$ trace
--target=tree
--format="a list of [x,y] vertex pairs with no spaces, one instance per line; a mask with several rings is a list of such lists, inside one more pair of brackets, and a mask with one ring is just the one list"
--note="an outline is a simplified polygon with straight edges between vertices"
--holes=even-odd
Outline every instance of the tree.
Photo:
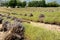
[[20,2],[22,1],[16,0],[10,0],[9,5],[10,7],[15,8],[16,5],[18,8],[21,7],[25,7],[26,5],[26,1]]
[[43,1],[32,1],[28,3],[28,6],[31,7],[45,7],[46,3],[45,5],[45,0],[41,0]]
[[38,5],[38,1],[32,1],[28,3],[28,6],[31,7],[38,7],[39,3]]
[[18,2],[17,3],[18,8],[22,6],[22,2],[20,1]]
[[9,5],[10,7],[15,8],[15,7],[17,4],[17,0],[10,0]]
[[8,3],[10,2],[6,2],[5,5],[7,7],[10,5]]
[[45,0],[42,0],[43,7],[47,6],[46,5],[46,4]]
[[21,7],[25,7],[27,3],[25,2],[27,1],[23,1]]
[[55,1],[53,2],[51,2],[47,4],[47,7],[58,7],[60,5]]

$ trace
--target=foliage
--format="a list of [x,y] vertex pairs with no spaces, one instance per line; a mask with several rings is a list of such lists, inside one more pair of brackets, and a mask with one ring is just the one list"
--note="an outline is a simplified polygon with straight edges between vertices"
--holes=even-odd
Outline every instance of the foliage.
[[21,7],[25,7],[26,5],[26,1],[22,2],[22,3]]
[[22,6],[22,2],[17,2],[17,4],[18,8]]
[[10,7],[15,8],[15,7],[17,4],[17,0],[10,0],[9,5]]
[[10,0],[9,2],[1,3],[2,5],[0,6],[8,6],[6,7],[11,6],[9,7],[15,8],[17,5],[18,9],[20,7],[26,7],[24,6],[33,7],[59,7],[60,6],[56,1],[47,3],[46,4],[45,0],[39,1],[31,1],[27,3],[26,1],[21,2],[20,0]]
[[1,3],[0,7],[1,6],[6,6],[7,7],[8,6],[8,2],[4,3]]
[[9,5],[11,7],[15,8],[17,6],[19,7],[17,8],[21,7],[25,7],[26,5],[26,1],[22,2],[18,0],[10,0]]
[[56,1],[48,3],[44,2],[46,1],[44,0],[40,1],[32,1],[28,3],[28,6],[31,7],[58,7],[59,5]]
[[32,1],[28,3],[28,6],[31,7],[45,7],[45,0],[41,1]]
[[54,1],[55,2],[51,2],[45,5],[47,5],[47,7],[58,7],[60,5]]

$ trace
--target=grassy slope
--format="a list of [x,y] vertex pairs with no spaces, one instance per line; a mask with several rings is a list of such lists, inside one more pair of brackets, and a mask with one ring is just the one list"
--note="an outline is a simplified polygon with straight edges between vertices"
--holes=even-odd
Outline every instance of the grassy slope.
[[[30,20],[37,21],[39,20],[39,15],[43,13],[45,16],[44,20],[42,21],[44,22],[53,23],[60,24],[60,8],[23,8],[19,9],[14,9],[14,12],[15,10],[18,14],[22,14],[22,16],[20,15],[16,16],[19,17]],[[29,17],[29,15],[31,12],[34,16],[33,17]],[[27,16],[24,16],[24,14],[27,14]],[[18,11],[17,12],[17,10],[18,10]],[[53,13],[53,11],[54,11],[54,12]]]
[[[14,12],[18,13],[16,14],[18,15],[12,15],[11,13],[11,16],[15,16],[19,18],[30,19],[28,20],[38,21],[39,20],[39,16],[42,12],[45,16],[45,17],[43,21],[45,22],[54,23],[55,21],[56,24],[60,24],[60,7],[58,8],[59,7],[55,8],[17,8],[13,9],[15,8],[10,9],[4,8],[4,11],[2,8],[0,11],[3,12],[11,12],[9,13]],[[29,17],[29,15],[31,12],[34,16],[33,17]],[[27,14],[27,16],[24,16],[24,14]],[[21,14],[23,15],[20,15]]]
[[23,23],[25,27],[25,36],[27,39],[25,40],[60,40],[60,32],[55,31],[47,30],[43,28],[41,28],[35,27],[30,24],[26,23]]

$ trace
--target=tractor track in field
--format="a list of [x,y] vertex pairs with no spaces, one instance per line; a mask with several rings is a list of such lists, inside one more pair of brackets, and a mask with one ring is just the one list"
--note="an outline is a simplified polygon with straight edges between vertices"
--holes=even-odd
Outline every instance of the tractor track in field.
[[60,26],[56,25],[49,24],[41,23],[31,22],[31,25],[38,27],[46,28],[46,29],[54,31],[55,30],[60,32]]
[[25,22],[26,22],[36,27],[45,28],[49,30],[55,31],[53,30],[58,31],[60,32],[60,26],[59,25],[49,24],[42,23],[38,22],[30,21],[25,19],[25,20],[22,21]]

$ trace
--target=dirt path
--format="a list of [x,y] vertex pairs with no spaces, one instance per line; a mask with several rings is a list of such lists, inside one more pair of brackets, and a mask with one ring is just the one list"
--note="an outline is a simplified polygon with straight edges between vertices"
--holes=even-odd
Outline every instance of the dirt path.
[[56,25],[46,24],[43,23],[31,22],[31,25],[44,28],[51,30],[53,30],[60,31],[60,26]]
[[24,19],[22,19],[24,23],[25,22],[30,23],[32,25],[36,27],[41,27],[39,28],[43,27],[41,28],[46,28],[46,29],[54,31],[55,30],[60,32],[60,26],[58,25],[48,24],[36,22],[31,21]]
[[2,24],[0,24],[0,28],[2,28]]
[[42,23],[31,21],[25,19],[21,19],[24,21],[22,22],[26,22],[29,23],[30,21],[30,24],[36,27],[38,27],[42,28],[40,27],[45,28],[49,30],[53,30],[51,31],[55,30],[60,32],[60,26],[58,25],[48,24]]

